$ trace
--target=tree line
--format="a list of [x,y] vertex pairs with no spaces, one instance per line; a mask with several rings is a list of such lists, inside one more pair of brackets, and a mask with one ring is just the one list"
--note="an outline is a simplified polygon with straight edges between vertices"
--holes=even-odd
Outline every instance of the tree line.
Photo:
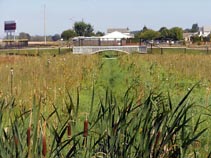
[[[136,31],[132,32],[134,34],[135,40],[140,40],[140,39],[144,41],[153,40],[171,40],[178,41],[183,40],[183,33],[186,32],[192,33],[195,32],[199,31],[199,27],[198,24],[193,24],[191,29],[187,29],[183,30],[182,28],[178,27],[174,27],[169,29],[166,27],[161,27],[158,31],[148,28],[145,25],[140,31]],[[50,41],[57,41],[61,39],[66,40],[68,40],[74,37],[79,36],[84,36],[88,37],[95,36],[102,36],[105,34],[104,33],[99,31],[95,33],[94,31],[94,27],[89,23],[87,23],[83,21],[78,21],[80,22],[75,22],[72,28],[72,29],[65,30],[60,34],[56,34],[52,36],[47,36],[47,40]],[[27,39],[33,41],[41,41],[43,40],[43,36],[31,36],[27,33],[22,32],[19,34],[19,38],[22,39]],[[194,38],[197,40],[198,37]]]

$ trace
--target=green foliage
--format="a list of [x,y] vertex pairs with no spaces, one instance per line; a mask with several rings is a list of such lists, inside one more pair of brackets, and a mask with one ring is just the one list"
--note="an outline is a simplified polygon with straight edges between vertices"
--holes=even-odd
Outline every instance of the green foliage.
[[156,31],[148,29],[148,30],[141,32],[139,36],[141,39],[148,40],[153,40],[160,37],[160,33]]
[[68,29],[70,30],[66,30],[62,32],[61,37],[65,40],[69,40],[69,39],[74,37],[77,36],[76,32],[74,30]]
[[161,27],[159,31],[162,39],[166,39],[170,38],[170,32],[166,27],[162,27],[162,29]]
[[57,41],[61,39],[61,36],[58,34],[54,34],[56,35],[52,36],[52,41]]
[[199,31],[199,27],[197,23],[196,23],[192,25],[191,32],[193,32],[194,33]]
[[95,35],[98,36],[102,36],[106,35],[102,32],[98,31],[98,33],[97,31]]
[[30,40],[31,38],[30,34],[23,32],[19,33],[19,34],[18,38],[21,39],[26,39]]
[[175,40],[182,40],[183,38],[183,32],[182,28],[176,27],[174,27],[170,29],[169,32],[171,38]]
[[[190,157],[195,154],[195,157],[205,157],[209,155],[210,137],[210,129],[206,130],[210,123],[209,117],[204,116],[203,109],[210,110],[210,76],[209,72],[210,64],[210,55],[198,55],[204,51],[193,52],[189,49],[185,55],[183,49],[170,49],[164,48],[164,55],[160,55],[160,49],[155,50],[158,54],[144,54],[118,55],[113,52],[107,52],[101,56],[97,55],[85,56],[68,54],[59,56],[23,57],[18,56],[17,58],[7,56],[1,60],[1,69],[2,73],[1,78],[2,83],[0,95],[7,95],[9,92],[8,84],[10,80],[8,72],[11,65],[14,69],[14,94],[17,101],[10,104],[10,100],[7,96],[2,101],[5,108],[2,113],[3,119],[0,123],[1,129],[6,128],[9,130],[7,134],[9,143],[1,143],[4,131],[0,129],[0,145],[9,146],[9,148],[3,147],[0,154],[8,151],[8,155],[3,157],[13,157],[17,153],[25,158],[27,154],[26,139],[26,131],[29,126],[30,114],[31,108],[27,107],[31,105],[33,94],[43,97],[37,98],[32,107],[33,115],[31,141],[37,140],[34,153],[41,158],[43,122],[47,121],[47,136],[48,152],[46,157],[114,157],[148,157],[150,151],[153,155],[162,154],[170,158],[169,154],[179,155],[181,157]],[[203,80],[202,84],[197,85],[193,93],[193,97],[182,96],[186,90],[198,80]],[[89,121],[89,135],[86,142],[83,136],[83,122],[87,114]],[[11,146],[14,136],[19,138],[23,142],[17,150]],[[66,133],[70,121],[72,128],[72,134],[69,138]],[[170,91],[171,97],[166,95],[166,91]],[[170,142],[166,140],[173,140],[176,135],[176,141]],[[113,129],[117,129],[117,133],[113,135]],[[10,153],[10,147],[14,154],[9,156]],[[110,89],[104,95],[106,88]],[[165,139],[164,146],[160,144]],[[37,139],[34,138],[37,130]],[[128,92],[124,93],[130,85]],[[196,106],[200,104],[203,108]],[[159,130],[155,133],[157,126]],[[12,59],[12,64],[8,61]],[[159,144],[154,149],[155,144]],[[193,100],[196,104],[192,105]],[[31,146],[31,152],[34,147]],[[193,55],[188,53],[196,53]]]
[[80,36],[88,36],[88,37],[93,35],[93,30],[94,32],[93,26],[92,28],[91,24],[88,24],[82,21],[78,22],[75,22],[73,28],[77,35]]
[[200,37],[197,35],[191,37],[191,41],[194,43],[201,42],[202,41],[201,37]]
[[[68,92],[68,100],[66,103],[66,111],[60,112],[58,107],[54,106],[54,110],[47,114],[42,112],[42,97],[37,104],[34,96],[32,109],[28,111],[20,111],[14,114],[15,107],[15,103],[13,99],[7,105],[4,100],[0,100],[0,158],[21,157],[29,157],[33,158],[42,157],[43,143],[43,131],[47,130],[47,157],[97,157],[101,156],[106,157],[118,157],[123,158],[132,157],[136,158],[143,157],[147,157],[160,158],[164,157],[173,158],[186,157],[190,154],[195,153],[190,148],[192,144],[200,138],[207,129],[199,129],[202,123],[200,116],[194,125],[191,124],[192,116],[189,114],[194,105],[188,102],[188,97],[191,93],[192,89],[182,98],[180,102],[174,105],[169,96],[165,98],[162,94],[158,94],[151,92],[144,101],[135,103],[133,95],[130,87],[122,97],[123,104],[118,101],[113,94],[107,89],[104,97],[99,100],[98,108],[89,118],[89,126],[88,131],[89,135],[86,137],[83,136],[83,130],[80,125],[81,120],[78,116],[79,96],[79,92],[77,95],[76,105],[73,102],[72,98]],[[9,122],[5,125],[2,120],[8,107],[10,108],[9,113]],[[27,146],[28,137],[25,133],[29,127],[32,132],[30,136],[31,146]],[[67,137],[68,123],[71,123],[72,129],[72,135]],[[93,90],[90,104],[94,104],[95,95]],[[43,122],[47,122],[47,126],[42,126]],[[91,105],[90,112],[93,110]]]
[[142,32],[146,32],[145,31],[149,30],[145,25],[142,30]]

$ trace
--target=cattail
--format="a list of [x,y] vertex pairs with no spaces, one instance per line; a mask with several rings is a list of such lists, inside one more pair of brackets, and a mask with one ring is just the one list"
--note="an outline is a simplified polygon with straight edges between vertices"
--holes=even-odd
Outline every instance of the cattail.
[[68,122],[67,129],[67,134],[70,139],[72,133],[71,132],[71,124],[72,123]]
[[18,139],[18,138],[15,134],[14,138],[14,142],[17,147],[19,142]]
[[47,153],[47,149],[46,136],[44,134],[42,137],[42,155],[45,157]]
[[88,136],[88,121],[87,116],[84,122],[84,129],[83,136],[86,137]]
[[29,149],[30,146],[31,132],[31,126],[32,116],[32,112],[31,110],[30,119],[29,126],[27,130],[27,145]]
[[30,126],[27,130],[27,146],[30,147],[30,138],[31,132],[31,128]]
[[113,134],[115,135],[117,133],[118,123],[114,123],[112,129],[113,127]]
[[155,146],[157,146],[161,133],[162,132],[158,131],[157,134],[155,142]]
[[46,136],[46,122],[45,120],[43,127],[42,140],[42,154],[45,158],[47,153],[47,149]]

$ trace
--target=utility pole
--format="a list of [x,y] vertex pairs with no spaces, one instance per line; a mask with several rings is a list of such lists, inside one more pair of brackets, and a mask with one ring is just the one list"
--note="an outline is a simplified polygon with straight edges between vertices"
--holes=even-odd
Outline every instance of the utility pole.
[[44,3],[44,36],[45,46],[46,44],[46,5]]

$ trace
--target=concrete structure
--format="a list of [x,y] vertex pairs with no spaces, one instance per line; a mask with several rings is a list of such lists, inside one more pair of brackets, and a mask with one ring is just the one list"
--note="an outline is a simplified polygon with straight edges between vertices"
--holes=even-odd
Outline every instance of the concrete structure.
[[93,54],[105,51],[117,51],[127,53],[127,54],[135,52],[143,53],[147,53],[147,47],[145,46],[74,46],[73,49],[73,54]]
[[130,36],[128,29],[124,30],[125,29],[116,31],[118,30],[111,29],[107,35],[100,37],[77,37],[73,38],[73,54],[92,54],[104,51],[118,51],[128,53],[136,52],[143,53],[147,53],[147,46],[141,46],[141,43],[131,43],[132,36]]

